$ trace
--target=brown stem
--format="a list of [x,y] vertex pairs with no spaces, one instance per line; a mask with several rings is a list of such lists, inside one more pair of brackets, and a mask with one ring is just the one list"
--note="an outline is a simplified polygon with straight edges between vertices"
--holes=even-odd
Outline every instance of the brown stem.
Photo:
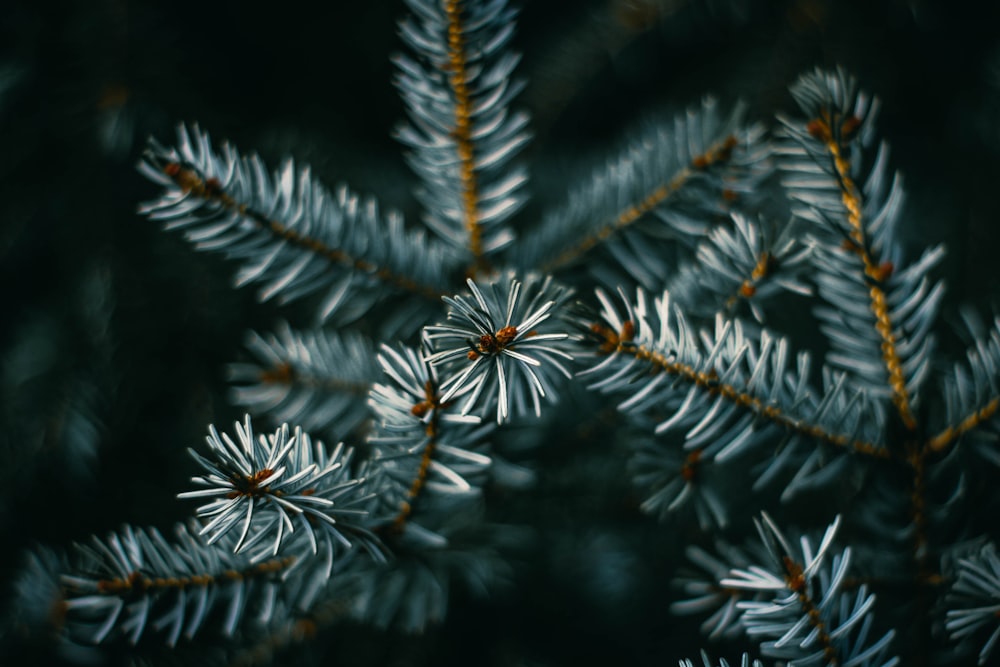
[[426,433],[428,440],[425,445],[417,471],[397,514],[388,528],[389,532],[397,534],[402,532],[413,511],[413,506],[423,490],[433,459],[438,440],[438,432],[440,420],[440,411],[448,405],[441,402],[435,385],[429,380],[425,384],[425,400],[411,407],[411,412],[414,416],[421,417],[431,411],[431,417],[426,427]]
[[942,452],[965,433],[974,429],[994,416],[1000,408],[1000,397],[995,397],[983,407],[971,413],[952,426],[948,426],[928,441],[925,446],[931,451],[936,452]]
[[489,264],[484,255],[478,207],[479,203],[479,186],[475,166],[475,146],[472,136],[472,124],[473,104],[468,86],[468,65],[465,50],[465,41],[460,0],[448,0],[445,5],[445,12],[448,18],[448,79],[454,93],[455,105],[455,124],[453,132],[459,160],[459,175],[462,190],[463,224],[469,239],[469,248],[475,264],[469,269],[470,277],[489,271]]
[[772,258],[769,252],[763,251],[759,257],[750,275],[747,279],[743,280],[736,294],[728,298],[726,302],[726,308],[732,308],[740,298],[749,299],[755,295],[757,290],[757,284],[768,275],[771,269]]
[[174,589],[182,589],[195,586],[202,587],[225,581],[236,581],[281,571],[291,566],[295,561],[295,557],[289,556],[263,562],[242,570],[227,570],[217,575],[207,574],[178,577],[161,577],[153,578],[145,576],[137,571],[131,573],[128,577],[102,580],[96,583],[97,594],[120,596],[135,593],[139,594]]
[[788,587],[796,596],[801,607],[808,617],[810,625],[815,629],[817,639],[822,647],[827,666],[837,667],[841,664],[840,659],[831,637],[822,618],[821,611],[813,600],[808,589],[808,581],[805,576],[803,566],[786,555],[783,559],[783,565],[785,569],[785,580]]

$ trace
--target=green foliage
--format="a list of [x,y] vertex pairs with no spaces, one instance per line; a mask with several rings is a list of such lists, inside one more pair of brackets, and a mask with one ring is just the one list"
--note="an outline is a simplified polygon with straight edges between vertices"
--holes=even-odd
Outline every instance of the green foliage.
[[[180,125],[174,146],[151,138],[138,170],[159,189],[138,211],[199,251],[221,254],[234,269],[234,286],[255,285],[261,309],[281,307],[281,322],[252,327],[242,359],[230,365],[231,402],[246,414],[232,435],[209,424],[206,449],[190,448],[194,464],[175,464],[196,488],[172,494],[203,503],[170,532],[134,526],[137,509],[66,553],[33,547],[14,582],[9,646],[46,638],[66,661],[176,661],[263,662],[287,650],[322,661],[330,653],[363,652],[364,633],[395,637],[471,621],[450,608],[497,609],[505,602],[470,602],[535,586],[521,560],[525,553],[569,554],[571,566],[554,563],[550,577],[613,617],[649,582],[668,577],[674,586],[640,636],[624,621],[619,630],[640,647],[663,625],[700,623],[705,640],[780,664],[881,666],[993,659],[1000,599],[994,525],[997,428],[1000,424],[1000,318],[984,326],[970,313],[965,360],[951,364],[941,314],[947,310],[942,243],[914,252],[902,177],[891,169],[888,145],[877,141],[879,103],[842,67],[807,71],[788,87],[797,110],[772,113],[713,98],[650,122],[577,184],[560,180],[554,195],[544,175],[529,180],[530,116],[516,107],[525,87],[513,45],[517,12],[503,0],[407,0],[394,81],[408,120],[395,132],[413,172],[418,223],[345,186],[326,187],[314,169],[285,160],[278,170],[191,125]],[[88,372],[61,446],[80,459],[94,460],[96,398],[104,387]],[[125,495],[143,481],[111,467],[99,481]],[[602,485],[628,500],[612,520],[600,512]],[[672,645],[665,653],[688,667],[701,642]],[[92,330],[86,347],[100,351],[95,368],[109,367],[108,343]],[[544,495],[562,482],[582,511],[565,512],[563,498]],[[663,573],[632,566],[641,556],[661,562]],[[108,299],[89,323],[101,331],[108,318]],[[228,409],[210,405],[207,420],[221,422]],[[718,11],[738,17],[739,1]],[[480,625],[501,627],[498,613]]]

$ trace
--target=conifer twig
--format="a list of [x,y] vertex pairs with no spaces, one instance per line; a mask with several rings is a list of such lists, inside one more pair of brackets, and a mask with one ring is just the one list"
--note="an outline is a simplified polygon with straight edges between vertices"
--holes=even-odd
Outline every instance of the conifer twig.
[[820,425],[807,423],[789,416],[777,405],[767,404],[759,398],[730,384],[720,382],[717,375],[694,369],[690,366],[671,359],[656,351],[630,344],[628,340],[621,340],[621,334],[616,334],[620,341],[612,348],[613,352],[628,355],[651,365],[655,372],[663,372],[680,378],[703,389],[714,396],[720,396],[741,407],[787,430],[816,439],[835,447],[852,451],[858,454],[877,459],[887,459],[891,456],[888,450],[868,441],[851,439],[847,436],[827,431]]
[[833,118],[829,110],[824,110],[819,117],[812,119],[807,126],[808,132],[825,146],[834,167],[834,172],[841,189],[842,202],[847,212],[849,227],[849,241],[845,241],[848,250],[859,257],[869,290],[870,307],[876,321],[875,327],[882,340],[881,350],[892,391],[892,399],[906,428],[912,432],[917,426],[905,377],[887,301],[887,296],[883,285],[892,272],[892,263],[879,263],[871,254],[864,226],[862,194],[851,176],[851,162],[844,154],[831,126],[831,122],[840,122],[845,126],[838,129],[836,136],[853,133],[861,121],[853,116],[843,119]]
[[648,213],[663,204],[684,187],[694,175],[704,171],[729,160],[738,142],[734,135],[728,135],[710,146],[704,153],[694,156],[690,163],[674,175],[670,181],[662,184],[650,191],[641,199],[620,210],[616,217],[579,240],[573,245],[539,267],[543,273],[552,273],[573,262],[602,242],[636,222]]
[[204,177],[192,166],[174,162],[166,162],[160,169],[185,193],[218,205],[223,209],[234,212],[250,221],[260,230],[269,232],[276,238],[314,254],[332,263],[342,265],[376,277],[383,282],[391,286],[431,300],[439,300],[443,294],[429,285],[421,284],[406,276],[395,273],[387,267],[380,267],[361,257],[354,257],[342,249],[329,246],[317,238],[303,234],[238,201],[224,190],[216,179]]

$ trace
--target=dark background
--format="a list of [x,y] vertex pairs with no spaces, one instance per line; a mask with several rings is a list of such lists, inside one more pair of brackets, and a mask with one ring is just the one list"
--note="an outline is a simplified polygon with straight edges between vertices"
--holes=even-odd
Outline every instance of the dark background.
[[[0,581],[13,582],[24,548],[39,542],[59,548],[128,523],[165,527],[189,514],[173,497],[193,471],[183,451],[201,440],[206,423],[229,424],[239,412],[227,404],[224,365],[237,357],[246,328],[266,329],[279,317],[298,317],[229,287],[232,268],[217,258],[198,254],[135,213],[136,205],[156,192],[133,168],[148,135],[171,143],[176,122],[193,122],[274,164],[287,154],[309,164],[329,183],[344,181],[419,220],[410,192],[414,180],[390,134],[404,113],[393,88],[389,55],[400,48],[394,23],[405,11],[401,2],[94,2],[5,2],[0,9],[0,539]],[[749,102],[752,117],[768,123],[776,110],[793,111],[786,87],[808,68],[843,65],[884,102],[879,127],[910,192],[904,239],[915,247],[946,241],[950,254],[940,270],[951,290],[946,316],[967,302],[989,311],[1000,287],[997,209],[1000,145],[1000,38],[997,3],[862,0],[650,0],[528,1],[523,8],[515,46],[525,54],[519,73],[529,81],[519,103],[533,115],[536,139],[528,151],[535,199],[518,220],[523,226],[556,203],[639,121],[655,111],[684,108],[707,94]],[[668,616],[670,568],[658,568],[661,551],[678,540],[628,505],[628,491],[619,480],[592,480],[599,454],[555,442],[542,464],[560,467],[544,489],[520,504],[521,520],[544,534],[566,534],[592,554],[563,553],[554,539],[519,565],[512,589],[491,603],[459,599],[444,626],[416,639],[352,627],[350,639],[325,637],[317,662],[344,657],[372,664],[669,664],[702,646],[692,627]],[[576,503],[576,512],[532,512],[532,503],[576,495],[576,484],[607,486],[602,507]]]

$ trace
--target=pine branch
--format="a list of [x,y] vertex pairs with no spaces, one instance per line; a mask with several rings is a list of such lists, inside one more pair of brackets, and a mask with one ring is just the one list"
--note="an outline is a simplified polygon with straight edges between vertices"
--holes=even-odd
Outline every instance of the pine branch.
[[695,261],[680,268],[668,283],[668,290],[688,314],[710,317],[722,309],[730,315],[739,304],[747,304],[757,322],[764,323],[763,303],[787,291],[807,296],[813,292],[803,276],[810,264],[811,248],[795,237],[794,225],[787,225],[779,232],[774,232],[762,223],[734,212],[731,226],[719,226],[712,229],[696,249]]
[[268,415],[272,424],[295,423],[308,432],[325,434],[331,441],[340,441],[354,431],[370,417],[367,404],[368,393],[379,374],[375,354],[368,339],[353,332],[296,331],[283,321],[275,332],[265,335],[254,332],[248,333],[246,346],[255,361],[230,364],[229,376],[234,385],[231,391],[231,401],[254,415]]
[[805,537],[800,540],[800,549],[795,549],[765,512],[757,525],[761,538],[771,557],[770,564],[734,570],[719,584],[766,594],[770,599],[742,602],[737,605],[742,611],[740,621],[749,637],[764,640],[760,647],[765,656],[788,660],[797,665],[850,665],[860,667],[879,665],[885,667],[898,664],[898,658],[887,658],[886,654],[895,632],[890,631],[879,638],[868,640],[872,629],[871,610],[876,598],[863,585],[853,592],[842,590],[850,560],[850,548],[831,556],[829,570],[824,564],[840,521],[839,517],[827,529],[818,546],[814,547]]
[[671,613],[678,615],[691,615],[712,612],[701,624],[701,632],[710,640],[726,639],[733,640],[743,635],[743,628],[740,624],[739,602],[749,599],[761,599],[762,593],[719,584],[731,570],[748,567],[768,556],[760,544],[752,544],[747,548],[741,548],[719,541],[715,547],[718,556],[692,544],[685,549],[686,558],[698,569],[694,572],[687,572],[676,578],[674,584],[687,596],[694,596],[673,602],[670,607]]
[[792,93],[809,120],[806,124],[780,117],[788,142],[780,151],[787,176],[782,182],[799,205],[795,213],[811,224],[818,249],[815,259],[820,294],[832,307],[817,310],[835,352],[829,356],[829,362],[859,376],[876,387],[884,387],[905,427],[912,432],[918,427],[914,410],[921,387],[928,374],[935,339],[930,332],[944,291],[940,281],[932,286],[926,275],[944,254],[940,246],[929,250],[915,263],[905,266],[893,232],[902,207],[903,193],[900,176],[888,179],[886,147],[880,147],[863,188],[858,182],[862,150],[870,141],[877,104],[856,91],[856,82],[841,71],[830,73],[819,71],[802,77],[792,88]]
[[261,619],[267,621],[270,605],[266,602],[278,591],[276,578],[295,564],[295,557],[283,556],[254,563],[231,550],[212,547],[182,525],[177,525],[176,543],[171,544],[155,529],[135,529],[127,526],[103,541],[95,537],[89,545],[79,545],[80,560],[73,573],[61,577],[66,590],[65,609],[71,637],[80,636],[90,643],[102,643],[117,633],[126,635],[131,643],[136,644],[151,625],[155,631],[166,631],[166,644],[173,646],[182,635],[191,640],[217,608],[223,613],[222,632],[231,637],[244,616],[251,600],[259,601]]
[[640,491],[644,499],[639,507],[644,513],[657,515],[662,521],[688,507],[693,510],[703,531],[707,531],[716,526],[725,527],[728,522],[726,504],[719,489],[718,478],[713,475],[714,461],[705,460],[703,447],[684,451],[665,438],[638,435],[630,439],[635,451],[629,462],[629,471],[635,485]]
[[[255,436],[248,416],[233,437],[210,430],[207,455],[191,452],[202,470],[182,498],[205,498],[194,522],[169,541],[154,529],[130,528],[80,547],[81,561],[65,569],[40,554],[17,585],[19,597],[67,637],[98,643],[162,633],[170,646],[215,624],[229,637],[244,628],[263,653],[316,632],[318,623],[349,620],[418,632],[443,618],[456,582],[476,592],[491,591],[509,572],[498,550],[530,539],[487,520],[482,499],[504,472],[493,443],[536,441],[579,417],[571,410],[536,428],[537,438],[515,429],[556,401],[568,378],[614,396],[634,452],[628,470],[640,491],[639,508],[664,520],[691,509],[705,531],[728,527],[736,500],[726,475],[750,478],[756,491],[778,481],[782,501],[808,490],[816,507],[833,502],[855,510],[853,525],[876,530],[864,577],[849,576],[856,548],[834,549],[839,516],[818,542],[802,537],[793,544],[766,513],[756,524],[763,544],[708,553],[683,532],[688,557],[702,572],[681,580],[687,599],[670,605],[673,612],[708,612],[702,627],[714,640],[745,633],[781,665],[891,666],[894,635],[910,624],[906,660],[930,656],[931,610],[941,608],[947,635],[988,663],[999,636],[1000,559],[991,543],[959,560],[948,597],[936,559],[948,551],[939,526],[951,521],[965,534],[986,520],[990,507],[963,514],[955,508],[977,479],[963,455],[969,447],[1000,464],[993,437],[1000,409],[1000,317],[945,378],[940,402],[932,384],[933,331],[945,289],[930,274],[944,253],[937,246],[906,262],[896,233],[905,193],[884,146],[869,152],[877,107],[843,71],[807,74],[791,89],[806,119],[781,118],[782,144],[774,154],[761,126],[745,122],[742,106],[724,114],[712,99],[652,129],[629,145],[516,244],[512,220],[526,200],[527,170],[513,163],[529,139],[528,116],[510,109],[524,85],[513,76],[520,57],[510,51],[516,12],[503,0],[406,0],[411,14],[399,24],[409,54],[396,57],[396,83],[409,117],[397,135],[420,182],[418,195],[432,239],[343,187],[331,193],[289,160],[276,173],[227,145],[216,150],[201,130],[181,127],[175,148],[152,142],[139,169],[164,190],[140,211],[183,234],[197,249],[221,252],[238,263],[237,284],[257,283],[262,299],[318,298],[320,321],[358,322],[384,340],[416,332],[442,297],[448,321],[424,328],[419,342],[382,344],[376,356],[369,340],[346,331],[294,331],[287,325],[249,338],[250,362],[232,366],[235,400],[249,409],[341,436],[364,436],[360,457],[342,444],[329,450],[297,428]],[[785,339],[731,316],[744,306],[762,324],[764,301],[784,290],[810,296],[810,282],[825,303],[815,311],[830,344],[827,365],[817,369]],[[601,314],[584,322],[553,275],[616,285],[622,304],[598,289]],[[773,191],[768,176],[779,161],[799,224],[773,226],[752,214]],[[895,631],[875,631],[873,581],[887,585],[903,618]],[[582,495],[616,473],[589,471],[573,482]],[[583,347],[590,366],[573,379],[570,367]],[[464,271],[469,291],[451,297],[453,280]],[[712,315],[715,327],[697,328],[689,322]],[[606,534],[627,528],[616,514]],[[644,8],[627,7],[632,21]]]
[[459,504],[478,494],[478,488],[492,462],[490,457],[481,451],[486,435],[492,430],[490,425],[482,426],[478,417],[461,415],[450,410],[453,404],[443,399],[436,369],[426,361],[424,354],[409,348],[384,346],[378,357],[389,382],[376,384],[371,394],[370,403],[376,415],[379,429],[368,441],[375,451],[375,463],[389,482],[381,490],[382,501],[393,514],[386,525],[389,535],[398,535],[406,531],[424,533],[418,525],[410,526],[418,501],[429,494],[440,494]]
[[[784,441],[782,453],[768,463],[755,484],[762,487],[787,466],[797,471],[785,490],[786,497],[809,485],[821,484],[836,476],[848,462],[845,454],[857,454],[876,459],[889,459],[889,453],[883,444],[879,413],[862,392],[845,381],[844,377],[824,371],[823,395],[817,396],[809,386],[809,357],[804,353],[798,354],[796,371],[785,370],[789,354],[787,341],[763,332],[759,343],[746,339],[740,323],[717,318],[714,332],[692,330],[667,292],[650,304],[645,292],[639,289],[635,303],[624,300],[624,313],[620,312],[600,289],[601,321],[591,325],[593,350],[604,357],[582,373],[593,389],[630,396],[618,408],[628,413],[669,415],[656,426],[655,432],[683,431],[686,451],[701,449],[703,459],[720,461]],[[800,442],[803,437],[830,445],[835,459],[828,461],[821,451]]]
[[141,206],[139,211],[153,220],[163,220],[168,230],[180,229],[197,250],[221,252],[242,264],[235,284],[263,283],[259,295],[263,301],[275,297],[284,303],[321,291],[325,293],[317,311],[320,321],[335,316],[343,323],[358,318],[384,297],[384,287],[433,300],[438,298],[454,263],[446,250],[418,233],[406,232],[399,214],[381,215],[374,200],[363,200],[342,186],[333,195],[314,179],[307,167],[297,172],[291,160],[271,176],[257,156],[243,157],[230,145],[223,145],[221,155],[214,152],[209,137],[198,128],[178,128],[178,147],[165,148],[153,139],[138,169],[148,178],[165,189],[160,197]]
[[1000,558],[993,543],[986,543],[977,552],[957,561],[957,573],[949,595],[945,627],[951,640],[957,642],[972,643],[974,638],[988,632],[987,638],[978,644],[978,665],[986,665],[1000,637]]
[[358,621],[380,628],[393,628],[408,633],[420,632],[444,619],[452,589],[460,587],[479,597],[487,596],[511,577],[510,566],[500,555],[499,549],[508,549],[525,538],[506,527],[485,523],[481,503],[475,502],[454,503],[440,494],[424,498],[421,504],[422,520],[426,522],[428,533],[438,536],[437,543],[431,543],[422,535],[412,531],[413,523],[408,523],[406,531],[394,542],[395,558],[383,565],[361,561],[345,575],[330,579],[329,597],[350,600],[350,616]]
[[7,629],[3,648],[9,651],[10,636],[19,636],[30,639],[40,638],[46,646],[54,646],[69,659],[75,662],[93,661],[99,649],[72,643],[68,640],[66,596],[66,588],[62,581],[62,575],[69,569],[65,558],[48,547],[37,546],[26,551],[20,565],[10,576],[12,597],[4,615]]
[[228,663],[230,667],[253,667],[257,665],[266,665],[275,664],[277,655],[293,646],[314,641],[320,631],[334,624],[344,613],[343,605],[328,605],[328,607],[304,616],[291,616],[287,621],[268,631],[265,635],[255,637],[253,645],[248,648],[241,648],[233,659]]
[[380,543],[363,523],[371,498],[358,478],[349,478],[351,452],[341,446],[330,453],[299,430],[291,438],[286,425],[269,437],[255,437],[248,418],[243,425],[237,424],[237,443],[211,429],[207,444],[217,460],[211,461],[191,452],[208,473],[192,480],[208,489],[178,494],[182,497],[218,498],[197,511],[207,522],[190,529],[178,525],[176,543],[166,541],[157,530],[125,528],[121,533],[80,548],[81,562],[62,578],[68,594],[64,603],[71,637],[81,635],[89,642],[102,643],[116,634],[126,634],[134,645],[149,627],[167,631],[167,643],[173,647],[183,633],[189,640],[219,608],[223,612],[222,631],[231,637],[253,600],[258,623],[268,623],[283,610],[308,611],[335,571],[358,560],[342,558],[360,545],[378,561],[385,560]]
[[418,196],[425,207],[425,223],[453,247],[459,249],[472,263],[468,273],[473,276],[489,272],[489,257],[512,242],[514,235],[507,221],[524,203],[525,197],[521,190],[528,176],[522,167],[510,167],[511,160],[529,142],[526,113],[510,113],[507,107],[524,85],[510,77],[521,56],[506,50],[513,33],[515,11],[507,8],[505,0],[478,3],[459,0],[406,0],[413,15],[400,23],[400,33],[417,58],[399,54],[394,60],[399,70],[396,83],[407,109],[411,123],[398,129],[397,136],[409,149],[408,161],[424,185]]
[[[946,426],[927,441],[926,446],[929,450],[937,452],[944,451],[966,434],[972,434],[995,422],[1000,405],[1000,318],[995,318],[990,332],[974,332],[975,342],[966,352],[967,365],[956,364],[950,374],[946,376],[943,388]],[[1000,459],[993,446],[977,448],[979,452],[996,461]]]
[[666,269],[661,255],[648,248],[651,240],[665,238],[692,242],[706,235],[712,221],[729,216],[729,201],[752,194],[767,172],[767,151],[760,126],[744,127],[744,108],[738,107],[724,117],[714,99],[705,99],[701,105],[675,117],[672,122],[654,126],[631,143],[592,177],[591,182],[570,194],[566,206],[546,216],[535,231],[526,237],[519,265],[548,273],[562,271],[599,246],[607,248],[624,270],[642,285],[661,287]]
[[350,537],[375,554],[379,554],[377,541],[362,524],[373,496],[365,487],[365,478],[353,478],[350,462],[353,452],[340,445],[331,452],[297,428],[291,438],[286,424],[269,436],[255,436],[248,415],[243,424],[236,424],[237,442],[211,428],[207,441],[213,460],[208,459],[191,450],[191,454],[206,473],[191,480],[204,489],[177,494],[179,498],[208,498],[213,500],[198,509],[197,515],[206,521],[198,535],[208,535],[208,546],[236,530],[240,533],[233,545],[234,553],[248,551],[252,562],[290,552],[287,543],[294,540],[297,528],[308,540],[306,550],[315,555],[322,549],[329,560],[355,546]]

